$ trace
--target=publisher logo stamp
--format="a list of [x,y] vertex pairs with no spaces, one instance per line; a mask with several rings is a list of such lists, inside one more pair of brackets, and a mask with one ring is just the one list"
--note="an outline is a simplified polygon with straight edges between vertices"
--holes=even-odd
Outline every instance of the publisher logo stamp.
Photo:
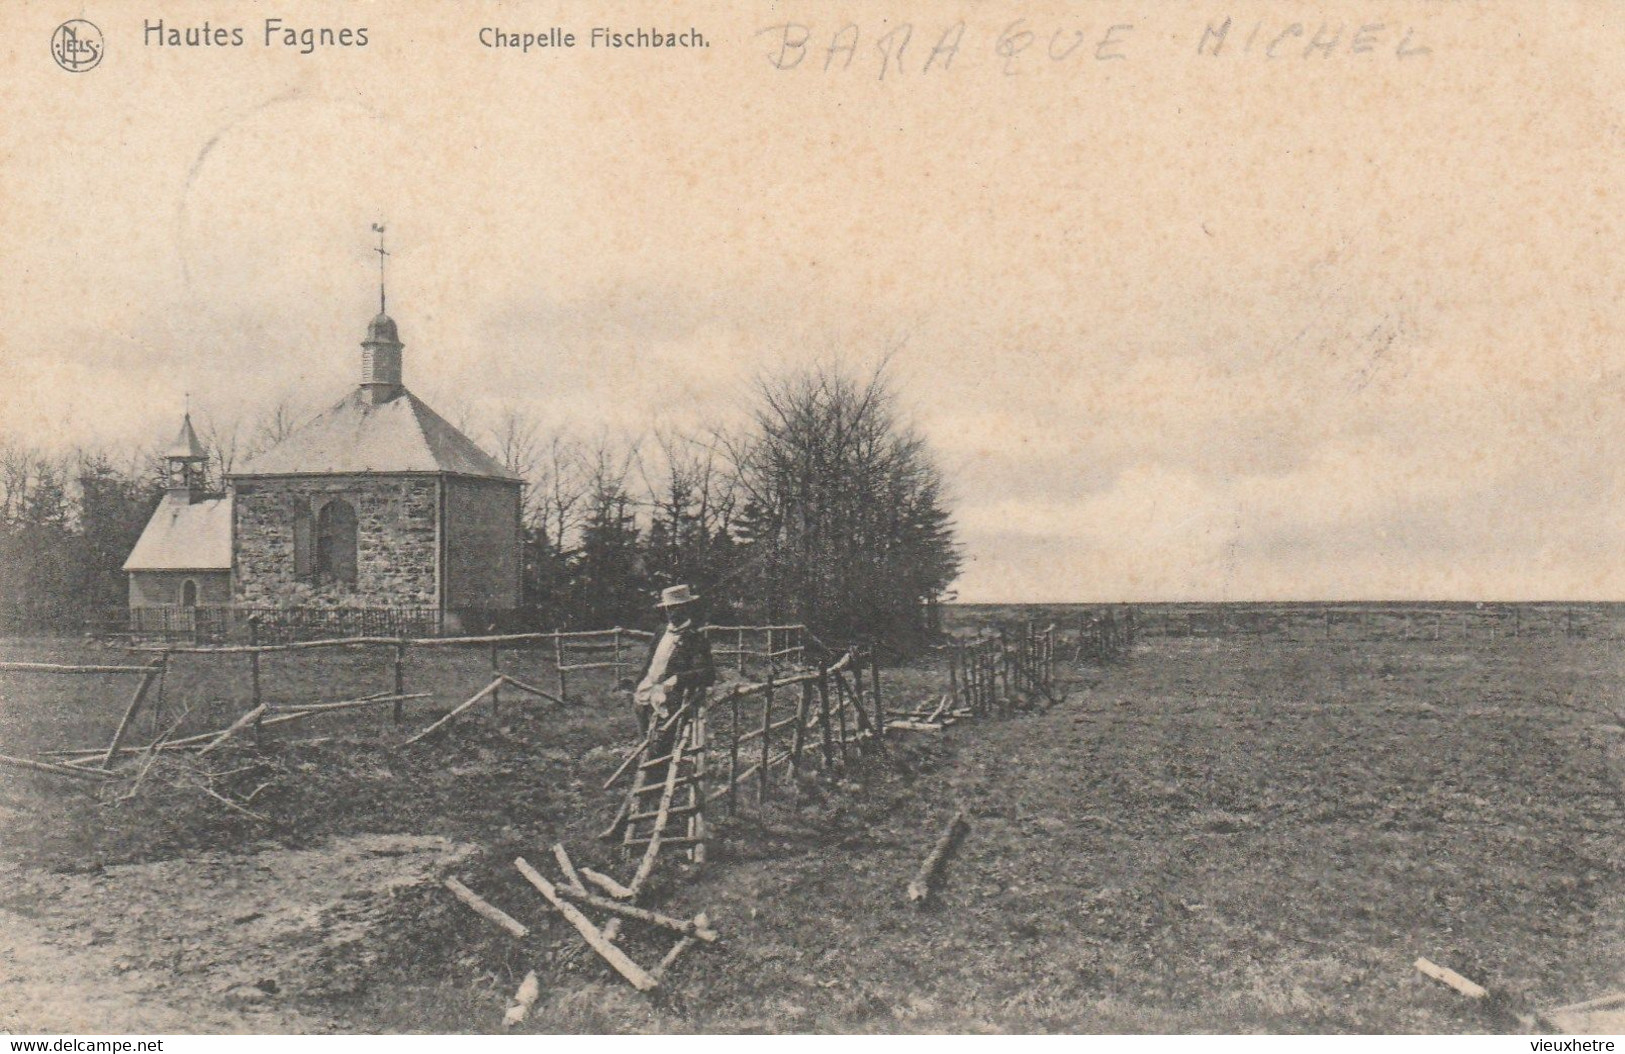
[[51,50],[53,58],[62,69],[76,73],[86,72],[96,67],[102,59],[105,48],[102,33],[96,25],[84,19],[73,19],[58,25],[51,38]]

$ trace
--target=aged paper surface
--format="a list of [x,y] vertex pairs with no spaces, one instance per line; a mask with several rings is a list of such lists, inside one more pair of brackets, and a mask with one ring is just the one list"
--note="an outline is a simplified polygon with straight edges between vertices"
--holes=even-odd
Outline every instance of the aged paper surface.
[[[1625,383],[1618,355],[1625,29],[1612,3],[949,3],[230,3],[12,0],[1,11],[0,435],[23,462],[99,452],[122,466],[161,452],[187,412],[212,456],[246,455],[356,383],[363,340],[380,298],[378,226],[386,230],[388,312],[405,346],[405,384],[491,450],[520,422],[539,466],[550,436],[589,448],[747,428],[762,379],[821,364],[884,376],[941,471],[963,563],[944,597],[974,604],[1298,601],[1613,601],[1625,590],[1625,498],[1619,483]],[[1090,1019],[1061,987],[992,1027],[1177,1031],[1255,1027],[1254,1018]],[[161,1011],[108,1017],[107,1031],[368,1030],[268,1011],[251,1018]],[[18,982],[43,999],[67,954],[32,929],[13,942],[56,966]],[[852,1029],[780,1009],[771,1024],[719,1018],[721,1028]],[[322,561],[333,525],[315,518],[306,560]],[[940,1018],[927,1000],[922,1028],[982,1027],[986,1020]],[[618,1027],[588,1014],[570,1028]]]
[[[1609,5],[1347,5],[1284,13],[1266,6],[929,4],[846,13],[784,6],[313,5],[270,12],[110,3],[99,9],[106,57],[78,75],[51,63],[50,34],[72,11],[8,4],[4,77],[18,108],[5,130],[5,421],[22,432],[129,446],[169,437],[184,394],[216,417],[248,414],[292,390],[340,385],[373,295],[370,223],[386,220],[393,242],[393,291],[414,385],[485,409],[516,402],[550,423],[631,427],[725,416],[759,369],[838,353],[866,363],[887,355],[920,423],[950,468],[969,560],[958,590],[973,600],[1328,597],[1605,598],[1619,594],[1620,514],[1611,457],[1620,383],[1611,358],[1618,72]],[[592,48],[591,31],[648,24],[700,30],[707,48]],[[280,28],[367,28],[365,47],[285,45]],[[575,47],[486,48],[481,41],[559,27]],[[158,44],[163,30],[241,30],[225,47]]]

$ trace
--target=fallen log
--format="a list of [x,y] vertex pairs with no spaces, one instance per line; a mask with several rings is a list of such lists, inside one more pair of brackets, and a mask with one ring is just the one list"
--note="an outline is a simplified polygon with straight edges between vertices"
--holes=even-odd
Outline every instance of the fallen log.
[[525,976],[503,1018],[504,1027],[513,1027],[523,1022],[540,996],[539,979],[534,971],[529,971]]
[[[596,896],[588,892],[579,892],[565,888],[556,890],[558,894],[568,900],[594,907],[612,914],[668,929],[685,936],[691,936],[709,943],[715,941],[718,935],[708,927],[697,925],[694,921],[680,919],[629,904]],[[539,889],[538,880],[544,878],[522,857],[514,859],[515,866],[525,878]]]
[[95,769],[87,769],[0,755],[0,764],[29,770],[84,779],[107,781],[120,778],[117,774]]
[[291,704],[273,706],[270,710],[280,715],[289,715],[296,714],[305,715],[360,708],[387,703],[425,698],[433,694],[428,692],[397,694],[386,693],[359,698],[325,703]]
[[264,704],[260,704],[241,715],[231,726],[215,735],[201,751],[199,757],[206,756],[241,730],[253,724],[263,716],[267,708]]
[[931,732],[940,733],[944,731],[944,725],[910,720],[892,720],[887,723],[887,729],[904,730],[922,732]]
[[165,730],[161,732],[146,749],[143,763],[130,787],[116,800],[120,803],[131,800],[138,794],[167,740],[176,731],[189,715],[191,707],[187,707]]
[[520,690],[562,705],[567,705],[565,700],[553,693],[541,689],[504,674],[499,677],[509,685]]
[[933,890],[933,886],[954,846],[968,827],[964,812],[960,810],[953,816],[907,889],[908,898],[912,902],[922,902],[929,898]]
[[444,880],[444,886],[475,912],[517,938],[523,938],[529,935],[529,928],[479,896],[454,877],[449,877]]
[[[370,698],[327,704],[319,704],[281,709],[277,716],[266,718],[260,721],[260,727],[269,728],[303,720],[315,716],[322,716],[336,712],[382,704],[391,704],[401,701],[428,697],[433,693],[413,693],[408,695]],[[186,749],[196,745],[197,737],[189,737],[166,745],[165,749]],[[213,733],[209,733],[200,738],[205,738]]]
[[564,846],[560,843],[555,843],[552,847],[552,851],[566,879],[568,887],[573,891],[581,893],[587,892]]
[[527,876],[542,894],[577,930],[587,944],[639,991],[648,991],[658,987],[658,981],[627,956],[622,950],[605,938],[602,932],[576,908],[562,897],[545,877],[536,874]]
[[[696,943],[696,938],[689,936],[684,936],[676,942],[652,973],[657,980],[662,980],[669,970],[686,951]],[[694,918],[697,925],[708,927],[708,919],[706,914],[702,912]]]
[[1546,1011],[1546,1015],[1557,1014],[1582,1013],[1611,1008],[1625,1003],[1625,992],[1617,992],[1612,994],[1581,1002],[1567,1005]]
[[193,781],[193,786],[207,795],[231,809],[256,821],[269,824],[273,822],[270,818],[224,796],[220,794],[200,781]]
[[125,741],[133,725],[134,720],[143,705],[150,688],[158,677],[166,660],[160,656],[148,663],[146,673],[135,690],[116,730],[112,740],[101,759],[100,766],[103,770],[109,768]]
[[1475,999],[1483,999],[1489,994],[1487,989],[1449,969],[1434,963],[1424,957],[1419,957],[1414,964],[1414,968],[1425,975],[1443,983],[1465,996]]
[[498,677],[470,698],[424,729],[404,742],[401,747],[413,745],[442,728],[456,718],[476,705],[502,685],[502,678]]
[[634,891],[608,876],[591,869],[583,867],[580,871],[581,876],[603,889],[613,897],[619,900],[630,900],[635,896]]

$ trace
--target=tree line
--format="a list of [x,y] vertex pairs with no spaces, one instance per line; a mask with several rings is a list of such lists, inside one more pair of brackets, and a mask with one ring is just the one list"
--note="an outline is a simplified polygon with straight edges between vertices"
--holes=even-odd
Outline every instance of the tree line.
[[[882,369],[863,377],[827,364],[759,380],[747,425],[733,430],[684,431],[659,428],[639,437],[583,437],[547,429],[527,412],[511,409],[483,422],[466,412],[452,418],[527,483],[524,494],[521,622],[551,628],[597,628],[648,623],[653,595],[669,584],[688,583],[709,600],[713,621],[803,622],[828,642],[879,638],[904,647],[932,628],[929,614],[958,573],[959,557],[942,476],[922,438],[906,419]],[[163,493],[163,461],[155,450],[122,457],[84,449],[55,456],[16,440],[0,438],[0,622],[8,632],[71,632],[116,621],[127,599],[121,566]],[[238,462],[288,436],[310,413],[283,399],[251,425],[223,427],[201,413],[198,434],[211,456],[209,474],[216,487]]]

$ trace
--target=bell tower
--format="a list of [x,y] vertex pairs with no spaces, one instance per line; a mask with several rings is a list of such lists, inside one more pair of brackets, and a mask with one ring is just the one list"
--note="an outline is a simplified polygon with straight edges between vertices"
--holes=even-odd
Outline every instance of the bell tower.
[[379,254],[380,312],[369,325],[366,338],[362,343],[363,353],[361,386],[369,402],[375,405],[389,401],[399,395],[403,389],[402,372],[402,353],[404,346],[399,339],[396,324],[388,317],[385,278],[385,266],[388,254],[384,244],[385,227],[375,223],[372,228],[379,236],[379,244],[375,251]]
[[165,452],[166,472],[166,493],[169,500],[189,504],[199,501],[204,495],[208,455],[196,437],[188,411],[183,418],[183,423],[177,437]]

